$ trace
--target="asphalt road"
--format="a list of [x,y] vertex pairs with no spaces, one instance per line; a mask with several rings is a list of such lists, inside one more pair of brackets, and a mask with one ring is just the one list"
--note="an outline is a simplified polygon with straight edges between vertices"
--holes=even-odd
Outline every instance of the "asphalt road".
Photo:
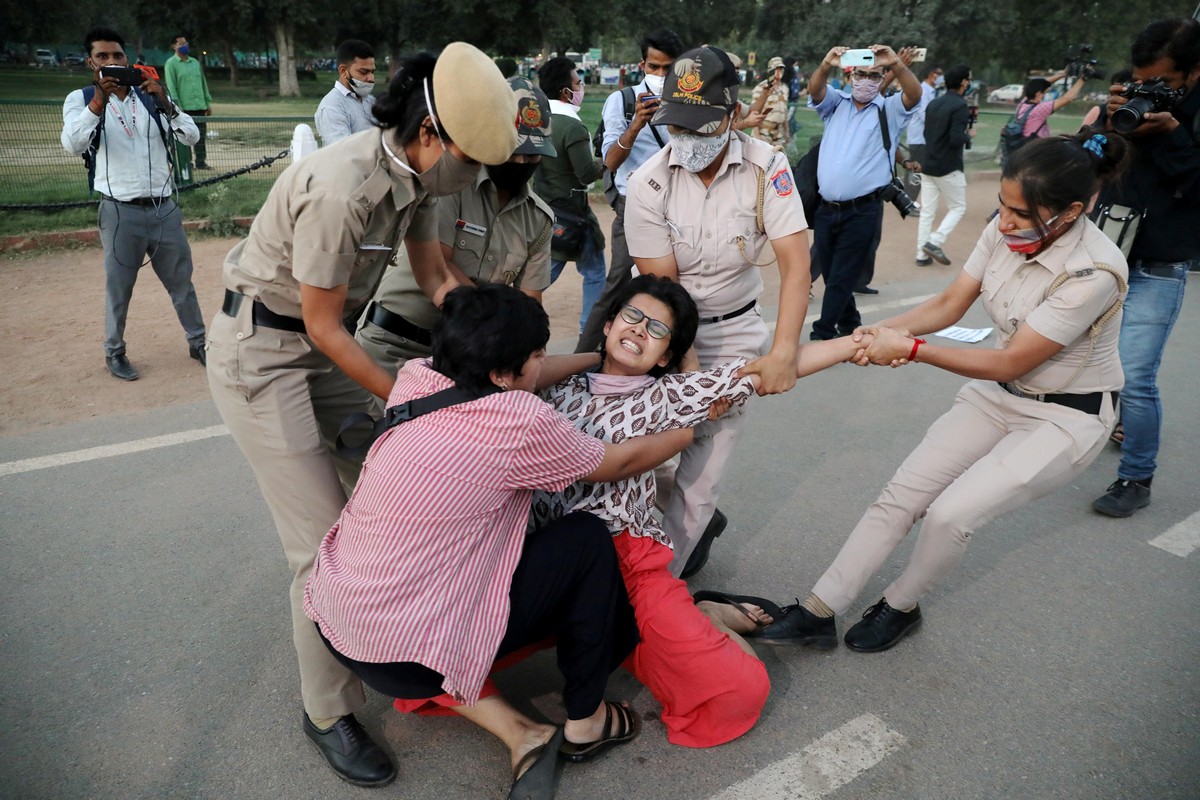
[[[1196,425],[1200,378],[1193,349],[1200,338],[1200,297],[1192,291],[1168,349],[1161,379],[1168,409],[1153,505],[1124,522],[1096,516],[1088,507],[1114,477],[1118,454],[1111,446],[1075,484],[979,530],[961,566],[923,602],[925,625],[887,654],[761,648],[774,688],[760,725],[736,742],[704,752],[668,745],[653,700],[625,673],[613,676],[610,697],[629,699],[648,717],[641,738],[592,764],[564,768],[558,796],[582,800],[643,797],[709,800],[811,798],[1192,798],[1200,796],[1198,705],[1200,558],[1186,544],[1200,540],[1200,436]],[[388,789],[358,790],[339,781],[300,732],[300,701],[286,605],[288,576],[271,520],[247,466],[209,402],[94,420],[0,440],[0,596],[4,612],[0,627],[0,795],[15,798],[306,798],[310,797],[503,798],[508,786],[507,756],[498,742],[461,719],[404,717],[375,694],[360,717],[397,758],[401,777]],[[757,400],[720,505],[732,521],[693,587],[737,589],[785,600],[805,595],[895,467],[945,408],[962,379],[918,364],[897,371],[839,366],[805,380],[788,395]],[[554,720],[563,718],[552,658],[544,653],[500,676],[500,684],[519,707]],[[941,287],[942,277],[889,283],[872,305],[900,306]],[[898,573],[911,546],[911,535],[838,628],[843,632]],[[1184,543],[1181,556],[1149,543],[1167,532]],[[977,307],[963,324],[987,324]],[[891,312],[867,310],[868,321]]]

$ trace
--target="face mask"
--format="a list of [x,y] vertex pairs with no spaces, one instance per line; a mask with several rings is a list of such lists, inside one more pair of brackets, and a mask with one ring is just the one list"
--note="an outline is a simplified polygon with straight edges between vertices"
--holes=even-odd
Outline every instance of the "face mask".
[[374,83],[360,81],[351,77],[349,81],[351,91],[360,98],[365,98],[373,93]]
[[517,193],[526,185],[537,169],[538,163],[513,163],[509,162],[498,165],[489,165],[485,168],[490,178],[496,186],[511,193]]
[[[470,185],[478,175],[479,165],[466,163],[457,158],[446,147],[437,118],[431,114],[436,136],[443,151],[441,157],[428,169],[416,176],[429,195],[437,197],[455,194]],[[424,80],[426,107],[432,109],[433,105],[429,95],[428,79]]]
[[582,86],[577,89],[572,91],[569,103],[577,107],[581,107],[584,97],[584,90]]
[[177,53],[181,56],[185,56],[189,54],[190,50],[189,46],[185,44],[178,47]]
[[1019,229],[1002,234],[1006,245],[1011,251],[1030,255],[1037,254],[1059,237],[1066,227],[1057,231],[1050,228],[1060,215],[1056,215],[1045,223],[1050,230],[1044,238],[1037,228]]
[[944,75],[938,75],[935,80],[934,84],[935,88],[939,89],[943,88],[945,84],[945,80]]
[[727,129],[724,135],[716,137],[706,137],[691,133],[681,133],[672,135],[671,144],[677,159],[681,166],[690,172],[697,173],[710,166],[723,151],[729,139],[730,131]]
[[648,91],[653,94],[661,96],[665,85],[665,77],[656,75],[647,75],[645,78],[645,83]]
[[871,102],[878,96],[880,89],[881,82],[867,79],[852,79],[852,96],[855,101],[865,104]]

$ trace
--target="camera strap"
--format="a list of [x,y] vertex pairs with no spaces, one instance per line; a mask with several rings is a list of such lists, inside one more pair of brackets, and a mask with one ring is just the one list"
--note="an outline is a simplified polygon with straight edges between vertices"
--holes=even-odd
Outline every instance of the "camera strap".
[[876,106],[878,113],[885,157],[889,165],[891,177],[895,178],[895,163],[891,151],[891,144],[890,133],[886,113],[883,106]]

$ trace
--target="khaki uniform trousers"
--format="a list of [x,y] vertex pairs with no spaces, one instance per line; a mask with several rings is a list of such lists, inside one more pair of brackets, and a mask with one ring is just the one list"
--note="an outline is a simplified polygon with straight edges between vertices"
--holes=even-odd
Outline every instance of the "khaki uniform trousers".
[[[663,527],[672,540],[675,554],[669,569],[675,577],[680,574],[718,505],[720,485],[727,471],[746,416],[746,406],[734,409],[716,421],[706,421],[696,426],[693,443],[680,454],[673,486],[658,485],[660,507],[664,508]],[[756,307],[747,313],[729,320],[699,326],[694,346],[702,368],[709,369],[739,358],[754,360],[765,351],[770,332]],[[664,489],[670,493],[664,502],[661,496]]]
[[374,396],[345,375],[302,334],[255,326],[251,320],[252,302],[243,302],[236,319],[218,312],[209,330],[207,370],[210,387],[217,408],[252,469],[275,522],[292,575],[290,594],[294,643],[298,658],[304,707],[313,719],[342,717],[364,704],[364,695],[359,679],[334,658],[303,611],[304,589],[320,542],[337,520],[356,481],[362,463],[337,457],[332,446],[340,423],[353,412],[375,410]]
[[925,517],[907,569],[883,594],[889,605],[903,611],[911,608],[960,561],[975,530],[1004,513],[1023,506],[1058,489],[1082,473],[1101,451],[1116,420],[1110,396],[1105,398],[1099,416],[1049,403],[1016,397],[993,382],[975,380],[962,387],[952,408],[931,426],[924,439],[906,459],[855,528],[830,567],[812,589],[836,614],[844,614],[918,519]]

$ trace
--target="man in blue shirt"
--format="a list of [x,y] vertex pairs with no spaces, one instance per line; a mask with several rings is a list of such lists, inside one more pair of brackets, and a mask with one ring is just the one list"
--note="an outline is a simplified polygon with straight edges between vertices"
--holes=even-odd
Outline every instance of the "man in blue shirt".
[[605,167],[612,174],[618,195],[613,204],[615,214],[610,237],[610,264],[604,292],[594,305],[581,333],[575,353],[594,352],[602,340],[607,308],[612,298],[630,278],[634,261],[629,254],[625,236],[624,217],[626,193],[629,177],[639,166],[661,150],[670,139],[666,125],[649,125],[650,118],[658,111],[665,79],[672,64],[685,48],[677,33],[665,28],[651,32],[640,43],[642,59],[638,66],[645,72],[644,80],[632,88],[635,96],[634,111],[631,119],[626,120],[624,91],[613,92],[606,100],[602,112],[604,134],[601,152]]
[[339,140],[358,132],[371,129],[375,124],[372,110],[375,99],[373,95],[376,68],[374,51],[367,43],[360,40],[350,39],[339,45],[336,55],[338,77],[334,86],[321,101],[315,115],[315,123],[323,146],[328,146]]
[[[861,266],[879,244],[873,235],[884,211],[878,191],[889,185],[900,131],[923,96],[918,80],[892,49],[884,45],[873,45],[874,65],[857,67],[851,75],[852,91],[826,90],[830,70],[840,67],[840,58],[848,47],[833,47],[809,80],[809,103],[826,123],[817,169],[821,201],[814,218],[815,253],[825,284],[821,315],[814,324],[810,339],[823,340],[849,334],[862,323],[852,294]],[[903,91],[884,100],[878,93],[887,67],[891,68]],[[885,151],[880,111],[888,126],[890,148]]]

